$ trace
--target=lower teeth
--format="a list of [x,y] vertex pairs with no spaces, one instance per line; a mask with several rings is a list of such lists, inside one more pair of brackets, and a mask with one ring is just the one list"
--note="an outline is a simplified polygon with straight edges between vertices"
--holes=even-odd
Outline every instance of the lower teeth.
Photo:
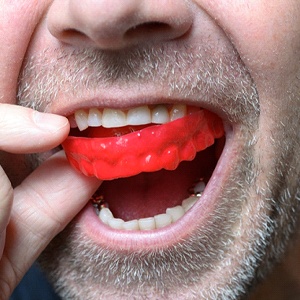
[[165,213],[156,215],[153,217],[138,219],[127,221],[119,218],[115,218],[112,213],[108,207],[107,203],[105,203],[102,196],[95,197],[92,201],[95,207],[100,220],[105,224],[114,229],[123,230],[152,230],[162,228],[176,222],[179,219],[192,207],[201,196],[203,191],[205,187],[205,183],[200,179],[190,190],[189,188],[190,197],[182,201],[182,205],[179,205],[171,208],[167,208]]

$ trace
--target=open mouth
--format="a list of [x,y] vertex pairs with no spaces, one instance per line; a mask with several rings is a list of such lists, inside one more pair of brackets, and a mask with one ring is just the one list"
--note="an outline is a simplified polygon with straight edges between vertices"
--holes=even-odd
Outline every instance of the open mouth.
[[162,228],[173,225],[183,218],[186,214],[201,198],[214,171],[225,144],[225,136],[223,122],[217,115],[205,109],[180,104],[168,105],[142,106],[126,110],[110,109],[99,109],[95,108],[78,110],[69,118],[72,129],[68,138],[63,144],[67,157],[73,167],[88,176],[95,176],[104,181],[91,200],[94,210],[102,224],[112,229],[127,232],[156,231]]

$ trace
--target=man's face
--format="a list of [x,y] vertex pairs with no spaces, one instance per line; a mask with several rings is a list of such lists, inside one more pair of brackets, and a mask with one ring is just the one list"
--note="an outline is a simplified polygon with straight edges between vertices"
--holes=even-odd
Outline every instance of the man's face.
[[[19,104],[40,110],[68,116],[73,127],[86,127],[86,118],[101,115],[109,130],[89,129],[80,133],[85,137],[89,135],[87,146],[93,163],[80,159],[77,168],[95,175],[104,180],[95,196],[102,196],[115,217],[106,224],[98,217],[99,209],[87,198],[87,205],[72,222],[48,247],[40,261],[62,296],[71,299],[233,299],[245,294],[254,281],[262,277],[280,256],[297,223],[299,190],[300,154],[299,138],[300,94],[300,6],[298,0],[252,1],[201,0],[195,1],[105,1],[35,1],[29,0],[9,1],[1,0],[0,41],[2,45],[0,67],[0,94],[18,99]],[[122,129],[137,107],[135,124],[125,128],[135,136],[158,134],[151,144],[143,139],[132,142],[130,135],[121,155],[126,163],[134,160],[134,167],[126,167],[119,157],[113,159],[117,167],[110,167],[106,178],[97,163],[103,159],[95,149],[98,145],[119,144],[116,136],[105,142],[103,135],[122,135]],[[211,111],[222,119],[221,133],[209,144],[206,139],[208,135],[200,135],[207,130],[196,126],[186,127],[187,117],[198,115]],[[177,107],[188,113],[178,131],[178,138],[171,137],[176,127],[168,118]],[[158,216],[176,205],[181,217],[177,221],[164,215],[161,221],[170,225],[160,228]],[[83,145],[81,139],[73,150],[66,150],[69,156],[78,157]],[[198,199],[186,213],[181,206],[183,199]],[[162,116],[157,123],[164,123],[148,131],[154,119],[147,120],[149,114]],[[184,151],[192,153],[201,149],[193,160],[193,154],[187,155],[189,161],[181,162]],[[193,127],[205,142],[194,142]],[[173,170],[160,170],[169,158]],[[147,169],[149,161],[154,163],[156,169]],[[195,184],[200,187],[201,195],[196,193]],[[76,128],[70,134],[78,136]],[[109,150],[108,161],[113,154]],[[112,116],[106,113],[113,109]],[[143,224],[137,221],[146,218]]]

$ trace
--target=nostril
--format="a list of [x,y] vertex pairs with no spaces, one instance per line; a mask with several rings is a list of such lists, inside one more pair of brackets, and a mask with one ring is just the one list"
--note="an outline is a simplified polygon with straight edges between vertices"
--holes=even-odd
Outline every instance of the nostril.
[[83,43],[87,46],[88,45],[92,44],[92,42],[88,36],[84,33],[76,29],[72,28],[67,28],[63,30],[62,30],[59,36],[60,40],[68,44],[72,44],[76,45],[77,44],[79,45]]
[[62,38],[69,40],[67,39],[75,37],[81,38],[85,36],[85,34],[78,30],[71,28],[67,29],[65,29],[62,34]]
[[133,38],[134,36],[147,35],[145,34],[155,35],[155,33],[159,33],[166,32],[170,31],[172,28],[171,26],[165,23],[161,22],[144,22],[146,23],[139,24],[134,26],[130,28],[126,31],[125,36],[128,38]]
[[77,29],[72,27],[66,28],[60,32],[60,40],[68,44],[79,45],[83,43],[86,46],[97,44],[97,40],[102,40],[102,48],[114,48],[117,43],[121,44],[120,40],[128,44],[128,45],[146,41],[149,39],[155,40],[164,39],[167,35],[171,39],[175,37],[171,32],[175,29],[167,23],[154,21],[155,22],[147,22],[132,26],[122,34],[122,30],[118,31],[119,35],[116,35],[116,31],[112,30],[108,30],[100,32],[88,34]]

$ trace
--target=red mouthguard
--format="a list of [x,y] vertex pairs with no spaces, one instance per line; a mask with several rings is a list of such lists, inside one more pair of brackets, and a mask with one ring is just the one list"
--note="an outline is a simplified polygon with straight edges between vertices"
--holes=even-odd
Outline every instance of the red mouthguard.
[[162,169],[171,170],[175,170],[181,161],[190,161],[194,159],[197,152],[205,149],[213,144],[215,139],[224,136],[224,130],[222,121],[217,115],[205,110],[200,110],[180,119],[161,125],[152,125],[143,129],[120,136],[110,137],[79,137],[69,136],[62,144],[70,164],[76,169],[80,171],[87,176],[95,176],[100,179],[104,180],[108,180],[137,175],[142,172],[154,172]]

